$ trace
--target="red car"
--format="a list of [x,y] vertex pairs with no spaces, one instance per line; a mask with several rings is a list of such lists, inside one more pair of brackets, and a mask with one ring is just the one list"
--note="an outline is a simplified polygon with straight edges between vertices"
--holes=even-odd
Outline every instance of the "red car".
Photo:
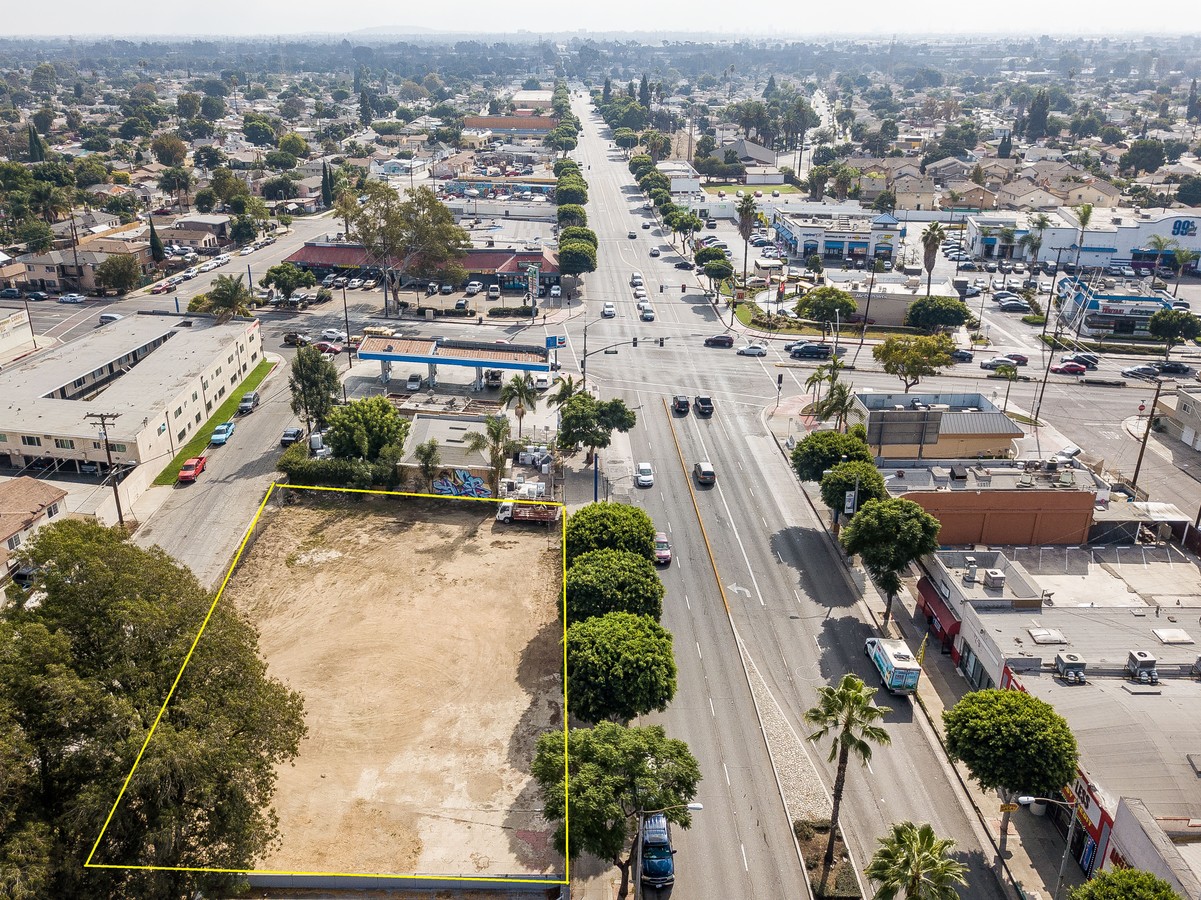
[[1073,362],[1064,362],[1057,364],[1050,365],[1050,372],[1058,374],[1081,375],[1087,373],[1087,368],[1081,364]]
[[205,469],[207,462],[207,456],[200,456],[186,461],[180,470],[177,477],[179,482],[193,482]]
[[320,352],[332,355],[340,354],[343,350],[343,346],[339,343],[327,341],[317,341],[312,346]]
[[175,286],[164,280],[154,285],[151,289],[151,293],[157,295],[173,291],[177,288]]
[[1019,353],[1010,353],[1008,352],[1003,355],[1015,362],[1017,366],[1024,366],[1028,364],[1028,357]]

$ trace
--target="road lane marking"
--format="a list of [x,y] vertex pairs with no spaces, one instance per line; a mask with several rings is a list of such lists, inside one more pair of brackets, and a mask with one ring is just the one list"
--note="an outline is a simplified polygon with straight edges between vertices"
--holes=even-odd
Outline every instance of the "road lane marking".
[[740,841],[740,847],[742,855],[744,866],[744,870],[749,873],[749,867],[745,850],[745,846]]
[[725,779],[727,783],[727,786],[731,786],[731,782],[727,766],[723,760],[723,770],[725,775]]
[[709,699],[709,704],[711,708],[711,715],[715,720],[716,716],[715,709],[711,696],[707,699]]

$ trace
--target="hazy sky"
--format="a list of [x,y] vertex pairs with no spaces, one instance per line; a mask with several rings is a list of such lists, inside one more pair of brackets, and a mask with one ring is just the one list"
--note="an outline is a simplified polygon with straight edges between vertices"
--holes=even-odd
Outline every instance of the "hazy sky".
[[49,6],[8,0],[1,33],[12,36],[165,35],[256,35],[350,33],[362,28],[414,26],[442,31],[507,34],[523,31],[623,30],[632,32],[687,31],[708,27],[732,35],[752,33],[796,36],[839,33],[878,38],[907,33],[1033,33],[1066,36],[1081,34],[1175,33],[1177,28],[1195,30],[1196,5],[1179,0],[1159,0],[1147,8],[1150,15],[1134,15],[1130,4],[1107,0],[1011,0],[1005,3],[968,3],[961,0],[859,0],[848,7],[813,7],[790,0],[759,0],[747,6],[725,0],[673,0],[594,0],[590,2],[555,0],[520,0],[484,3],[477,0],[448,4],[401,3],[396,0],[359,0],[346,6],[315,0],[206,0],[200,3],[105,3],[94,0],[57,0]]

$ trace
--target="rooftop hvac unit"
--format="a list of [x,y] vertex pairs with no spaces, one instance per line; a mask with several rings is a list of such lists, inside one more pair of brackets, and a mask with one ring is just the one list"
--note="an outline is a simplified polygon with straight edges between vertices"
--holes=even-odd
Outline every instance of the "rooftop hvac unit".
[[1055,663],[1056,671],[1070,684],[1085,684],[1085,672],[1087,665],[1083,657],[1078,654],[1069,652],[1063,652],[1056,655]]
[[999,569],[987,569],[985,573],[984,583],[986,588],[1002,589],[1005,585],[1006,579],[1005,573]]
[[1142,683],[1158,684],[1158,676],[1155,657],[1147,651],[1138,650],[1129,652],[1125,668],[1130,677]]
[[1058,470],[1059,460],[1055,457],[1046,459],[1045,464],[1045,469],[1049,472],[1054,472]]

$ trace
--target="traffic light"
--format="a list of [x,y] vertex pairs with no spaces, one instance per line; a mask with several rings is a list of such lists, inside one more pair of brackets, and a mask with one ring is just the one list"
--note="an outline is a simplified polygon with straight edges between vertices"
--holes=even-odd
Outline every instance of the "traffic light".
[[659,339],[658,337],[658,344],[660,348],[664,347],[665,341],[664,337],[660,337]]
[[632,340],[632,346],[636,348],[638,345],[638,339],[639,338],[635,337]]

